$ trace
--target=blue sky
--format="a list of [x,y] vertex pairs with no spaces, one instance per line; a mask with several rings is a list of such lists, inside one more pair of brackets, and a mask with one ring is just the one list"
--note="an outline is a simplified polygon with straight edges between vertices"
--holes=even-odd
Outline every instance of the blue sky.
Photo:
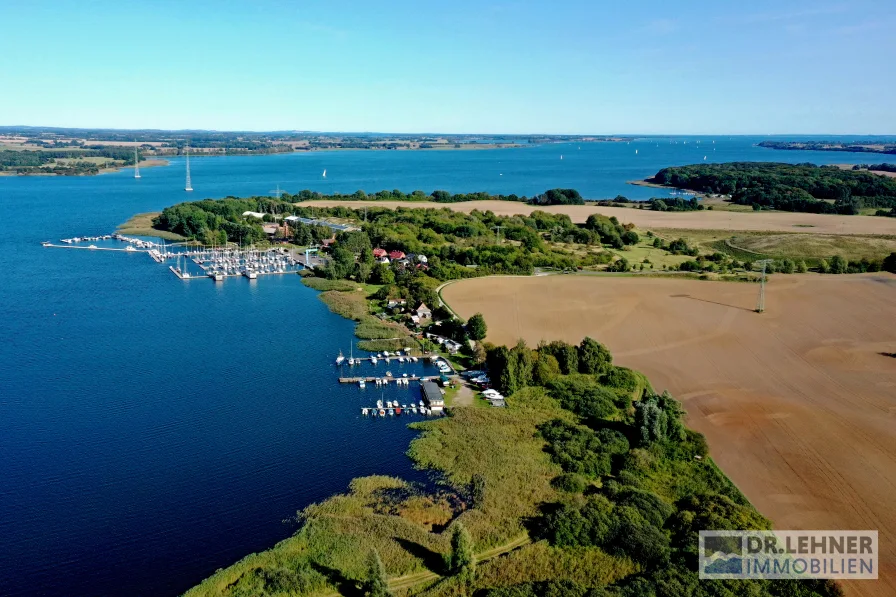
[[296,1],[83,1],[0,0],[0,124],[96,127],[481,133],[896,134],[896,4],[893,0],[805,1],[660,0],[539,2],[515,1],[392,2]]

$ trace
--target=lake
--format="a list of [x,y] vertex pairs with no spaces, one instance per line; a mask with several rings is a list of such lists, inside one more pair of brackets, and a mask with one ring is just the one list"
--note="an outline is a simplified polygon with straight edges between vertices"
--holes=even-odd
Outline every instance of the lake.
[[[404,426],[409,420],[367,420],[358,411],[379,398],[380,389],[339,386],[333,359],[351,346],[353,323],[332,314],[298,276],[270,276],[254,281],[233,279],[217,284],[207,279],[181,281],[146,255],[42,248],[40,241],[108,233],[134,213],[152,211],[189,199],[267,194],[278,186],[292,193],[307,188],[325,193],[388,189],[531,194],[555,187],[575,188],[588,198],[665,196],[664,191],[625,184],[674,164],[750,160],[827,163],[881,162],[887,156],[766,150],[753,145],[762,139],[742,137],[645,138],[630,143],[566,144],[499,150],[439,151],[342,151],[264,156],[192,158],[193,194],[183,192],[183,159],[175,158],[168,167],[142,168],[140,181],[129,171],[91,177],[0,177],[0,314],[0,578],[0,595],[176,595],[248,553],[268,548],[297,529],[288,519],[304,506],[346,489],[353,476],[388,474],[423,481],[404,454],[414,434]],[[383,398],[406,401],[417,394],[390,386]]]

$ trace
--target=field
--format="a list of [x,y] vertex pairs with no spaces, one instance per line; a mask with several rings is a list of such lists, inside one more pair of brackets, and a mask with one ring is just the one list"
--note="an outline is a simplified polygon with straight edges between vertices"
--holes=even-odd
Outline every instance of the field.
[[574,222],[584,223],[590,214],[597,213],[617,217],[621,223],[633,223],[638,229],[649,230],[669,228],[680,229],[746,231],[803,232],[837,234],[896,235],[896,219],[870,216],[847,216],[786,212],[742,212],[715,210],[707,210],[696,212],[660,212],[630,208],[594,206],[558,206],[536,207],[519,202],[501,201],[477,201],[445,204],[432,202],[370,201],[329,201],[306,201],[299,205],[307,207],[346,207],[355,208],[368,207],[447,208],[468,213],[473,210],[490,210],[499,215],[526,215],[537,209],[553,213],[563,213],[569,215]]
[[532,346],[543,338],[578,342],[586,334],[607,344],[617,363],[644,372],[657,390],[667,389],[685,403],[689,426],[706,435],[715,460],[760,511],[782,529],[880,529],[881,580],[847,584],[849,595],[879,596],[896,594],[896,440],[896,360],[883,353],[895,353],[896,277],[888,274],[828,276],[823,275],[774,276],[767,288],[767,313],[754,314],[758,286],[661,278],[573,276],[478,278],[445,286],[442,296],[464,318],[480,310],[489,324],[489,341],[508,344],[523,336]]

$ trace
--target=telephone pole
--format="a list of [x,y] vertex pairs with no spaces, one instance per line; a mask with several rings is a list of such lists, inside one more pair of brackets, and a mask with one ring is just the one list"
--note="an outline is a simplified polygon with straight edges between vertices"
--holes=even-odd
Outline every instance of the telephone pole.
[[496,232],[496,244],[500,244],[500,230],[504,228],[504,226],[494,226],[492,227]]
[[765,310],[765,295],[766,273],[766,268],[770,260],[761,260],[762,270],[761,274],[759,295],[757,305],[756,312],[762,314]]

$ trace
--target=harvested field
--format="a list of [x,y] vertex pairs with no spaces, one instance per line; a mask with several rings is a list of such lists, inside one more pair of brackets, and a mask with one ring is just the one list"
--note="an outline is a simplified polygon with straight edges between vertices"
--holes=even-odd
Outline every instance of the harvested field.
[[386,201],[350,201],[327,200],[304,202],[299,205],[306,206],[361,208],[365,207],[447,208],[468,213],[473,210],[490,210],[499,215],[526,215],[537,209],[553,213],[563,213],[569,215],[574,222],[584,223],[589,215],[596,213],[617,217],[621,223],[631,223],[643,230],[667,228],[743,231],[806,232],[833,234],[868,234],[891,235],[896,234],[896,219],[870,216],[848,216],[784,212],[740,212],[709,210],[694,212],[658,212],[638,209],[596,206],[557,206],[537,207],[518,202],[504,201],[479,201],[451,203]]
[[830,276],[808,274],[773,277],[767,288],[767,313],[755,314],[757,285],[660,278],[572,276],[478,278],[455,283],[443,288],[443,298],[464,318],[481,311],[489,324],[489,341],[508,344],[523,336],[532,346],[543,338],[577,342],[587,334],[608,345],[617,363],[644,372],[657,390],[669,389],[689,411],[688,425],[706,435],[716,461],[761,512],[782,529],[880,529],[881,580],[847,583],[849,595],[882,596],[896,593],[896,360],[881,353],[896,353],[896,276],[885,274]]

